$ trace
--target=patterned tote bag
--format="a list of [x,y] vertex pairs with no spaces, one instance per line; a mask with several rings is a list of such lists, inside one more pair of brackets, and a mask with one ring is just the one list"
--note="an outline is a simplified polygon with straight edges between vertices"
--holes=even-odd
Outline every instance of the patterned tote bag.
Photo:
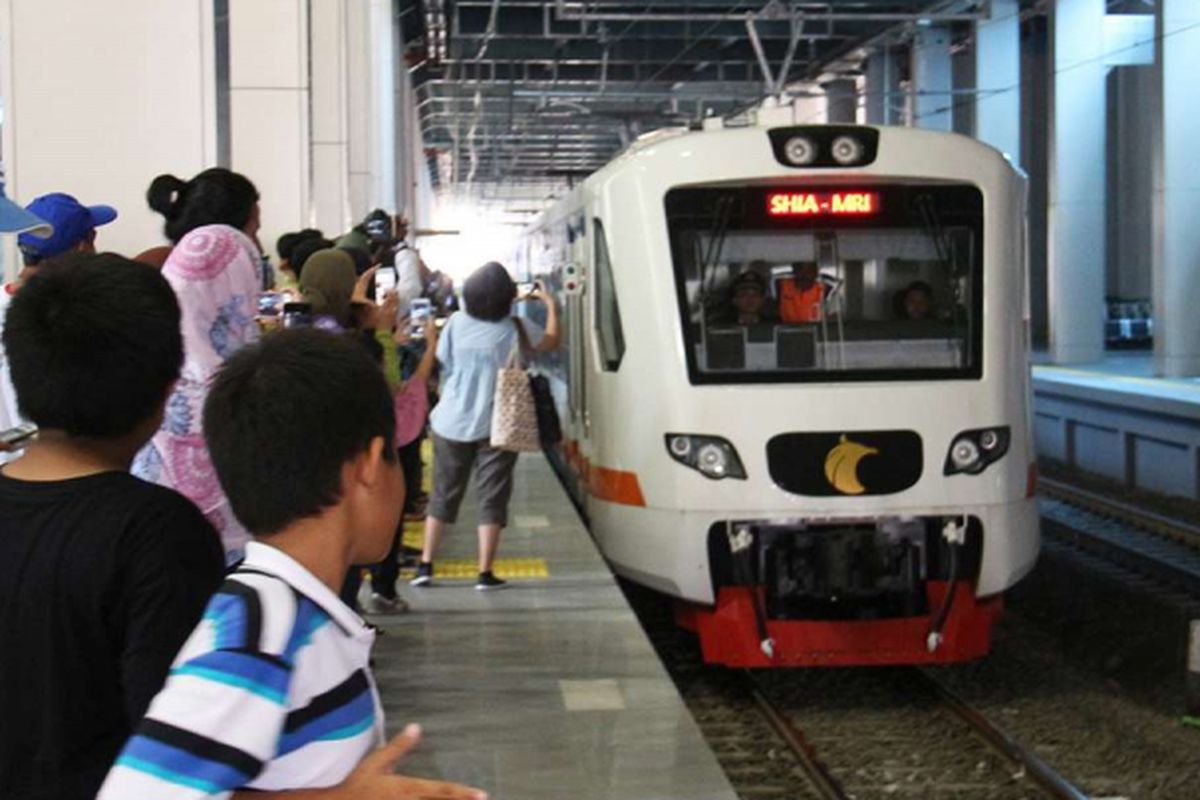
[[504,367],[498,369],[494,398],[490,440],[491,446],[498,449],[519,452],[533,452],[541,449],[535,405],[528,374],[521,364],[519,344],[515,343]]

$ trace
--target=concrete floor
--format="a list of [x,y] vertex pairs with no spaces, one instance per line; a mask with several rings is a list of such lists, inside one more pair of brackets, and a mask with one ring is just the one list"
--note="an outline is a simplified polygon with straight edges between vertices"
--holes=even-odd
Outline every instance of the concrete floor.
[[[370,617],[387,630],[375,647],[377,677],[391,733],[414,721],[425,727],[425,743],[400,767],[405,773],[462,782],[488,790],[493,799],[652,800],[731,800],[736,796],[544,458],[526,454],[519,457],[510,526],[501,544],[500,558],[545,558],[548,578],[516,581],[498,592],[476,592],[472,580],[445,580],[421,590],[401,584],[401,593],[412,605],[410,614]],[[473,497],[468,494],[459,523],[445,538],[444,558],[474,558],[475,545]]]

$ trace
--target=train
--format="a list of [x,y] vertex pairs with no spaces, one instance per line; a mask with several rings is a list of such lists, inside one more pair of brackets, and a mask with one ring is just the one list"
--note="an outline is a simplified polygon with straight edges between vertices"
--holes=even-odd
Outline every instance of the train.
[[676,622],[697,634],[705,661],[739,668],[954,663],[986,656],[1006,591],[1032,569],[1039,551],[1035,456],[1031,440],[1025,177],[1001,152],[967,136],[912,128],[803,124],[790,106],[761,109],[741,126],[710,119],[700,126],[645,135],[541,214],[521,236],[513,271],[551,286],[563,310],[563,344],[534,366],[549,378],[564,436],[548,453],[615,574],[674,598]]

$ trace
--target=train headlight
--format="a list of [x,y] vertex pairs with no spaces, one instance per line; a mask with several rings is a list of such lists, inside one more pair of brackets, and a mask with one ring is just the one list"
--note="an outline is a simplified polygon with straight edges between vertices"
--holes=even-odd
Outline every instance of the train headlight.
[[951,443],[944,467],[944,475],[962,474],[979,474],[991,464],[1000,459],[1007,451],[1010,439],[1010,429],[1006,426],[971,430],[958,434]]
[[818,153],[817,147],[813,140],[804,136],[794,136],[784,144],[784,154],[788,161],[794,165],[801,166],[809,164],[815,161]]
[[956,470],[962,472],[970,472],[980,464],[981,452],[979,445],[969,437],[962,437],[954,442],[951,448],[950,459]]
[[838,164],[846,166],[858,163],[863,159],[865,148],[859,140],[850,136],[839,136],[832,142],[831,153],[834,159]]
[[736,450],[731,443],[720,437],[684,434],[668,434],[665,439],[668,452],[674,460],[699,472],[710,479],[717,480],[727,478],[746,479],[746,474]]

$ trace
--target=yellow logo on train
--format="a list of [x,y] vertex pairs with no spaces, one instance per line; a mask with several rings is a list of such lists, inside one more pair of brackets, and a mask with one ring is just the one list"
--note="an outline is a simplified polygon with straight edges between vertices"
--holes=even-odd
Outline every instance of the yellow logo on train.
[[858,467],[861,460],[870,455],[878,454],[879,450],[850,440],[843,433],[838,444],[832,448],[826,457],[824,465],[824,472],[829,484],[843,494],[855,495],[865,493],[866,487],[858,480]]

